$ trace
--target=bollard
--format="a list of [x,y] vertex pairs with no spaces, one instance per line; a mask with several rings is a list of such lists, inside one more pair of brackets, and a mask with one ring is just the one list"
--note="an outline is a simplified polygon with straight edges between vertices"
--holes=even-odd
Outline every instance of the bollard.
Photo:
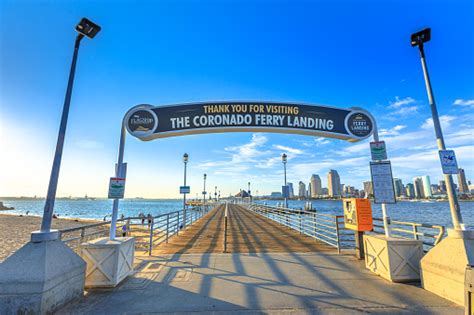
[[465,307],[465,315],[470,315],[474,314],[473,301],[474,303],[474,297],[473,293],[474,289],[474,273],[473,266],[468,265],[466,268],[465,273],[465,297],[464,301]]
[[355,244],[356,258],[360,260],[364,259],[365,258],[364,249],[364,245],[363,238],[364,232],[362,231],[355,231]]

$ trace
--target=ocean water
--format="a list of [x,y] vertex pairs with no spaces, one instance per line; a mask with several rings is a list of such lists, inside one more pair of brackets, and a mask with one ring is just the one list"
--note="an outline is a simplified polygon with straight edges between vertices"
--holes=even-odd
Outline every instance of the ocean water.
[[[448,202],[428,202],[418,201],[414,202],[402,201],[396,204],[388,205],[388,214],[393,220],[412,221],[422,223],[442,225],[449,227],[451,226],[451,219]],[[59,217],[72,218],[80,218],[101,220],[105,217],[109,218],[112,210],[112,201],[107,199],[98,199],[96,200],[57,200],[55,204],[55,212]],[[178,210],[182,208],[182,199],[167,200],[130,199],[120,200],[119,211],[119,217],[122,213],[125,217],[132,216],[137,216],[141,211],[146,215],[149,213],[154,216]],[[11,207],[15,207],[15,210],[7,211],[1,211],[1,213],[25,214],[28,210],[30,215],[42,216],[45,200],[32,200],[2,199],[5,205]],[[322,213],[341,215],[343,214],[342,205],[342,201],[336,200],[317,200],[312,201],[313,207]],[[466,202],[460,201],[460,206],[464,221],[467,226],[474,227],[474,202]],[[289,208],[304,208],[305,201],[289,200]],[[374,217],[382,217],[381,209],[380,205],[373,204]],[[267,200],[260,200],[257,202],[272,205],[283,201]]]

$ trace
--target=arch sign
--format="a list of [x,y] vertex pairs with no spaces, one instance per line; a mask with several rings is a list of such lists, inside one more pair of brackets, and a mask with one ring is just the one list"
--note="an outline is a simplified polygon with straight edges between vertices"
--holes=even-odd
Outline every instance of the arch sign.
[[358,108],[343,109],[325,106],[291,103],[261,102],[208,102],[163,106],[139,105],[128,111],[124,119],[125,126],[130,134],[142,140],[147,141],[160,138],[195,134],[229,132],[267,132],[300,134],[334,138],[355,142],[362,140],[370,136],[374,130],[375,122],[370,114],[365,110]]

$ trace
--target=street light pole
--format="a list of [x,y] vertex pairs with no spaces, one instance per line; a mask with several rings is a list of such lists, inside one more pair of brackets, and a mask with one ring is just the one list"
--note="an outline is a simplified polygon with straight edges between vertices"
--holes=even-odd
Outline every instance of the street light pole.
[[217,186],[215,186],[215,195],[214,193],[215,197],[215,202],[217,202]]
[[203,193],[203,205],[207,204],[206,203],[206,182],[207,174],[204,174],[203,179],[204,177],[204,183],[203,190],[202,195]]
[[284,167],[284,195],[285,193],[284,200],[284,204],[285,208],[288,208],[287,191],[287,184],[286,171],[287,155],[284,153],[282,156],[282,160]]
[[[420,54],[421,61],[425,82],[427,92],[430,105],[432,116],[436,137],[437,145],[439,150],[446,150],[446,148],[443,136],[438,113],[432,89],[424,52],[424,42],[430,41],[431,35],[431,29],[427,28],[419,32],[412,34],[411,39],[411,46],[418,46]],[[444,175],[450,208],[453,224],[455,230],[463,230],[465,229],[457,196],[454,190],[454,182],[451,174],[444,174]]]
[[252,200],[251,190],[250,187],[251,183],[249,181],[248,183],[248,187],[249,201],[251,204]]
[[40,242],[50,240],[54,240],[58,238],[59,234],[57,230],[51,230],[51,226],[57,189],[58,181],[63,150],[66,130],[75,73],[77,58],[81,40],[85,36],[92,38],[102,29],[97,25],[88,20],[83,18],[76,27],[77,35],[75,40],[73,56],[70,71],[61,120],[60,125],[55,153],[50,178],[44,210],[41,227],[40,231],[33,231],[31,237],[31,241],[36,242]]
[[[182,186],[186,187],[186,180],[187,166],[189,155],[186,153],[185,152],[183,156],[184,170],[184,185]],[[184,225],[186,225],[186,194],[184,191],[183,196],[183,217]],[[185,187],[184,189],[186,189]]]

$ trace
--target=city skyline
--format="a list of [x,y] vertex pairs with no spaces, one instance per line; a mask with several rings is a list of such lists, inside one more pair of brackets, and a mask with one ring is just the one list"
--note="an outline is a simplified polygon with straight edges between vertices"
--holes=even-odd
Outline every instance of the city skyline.
[[[424,25],[432,27],[432,39],[425,49],[447,148],[455,150],[459,167],[464,169],[466,178],[474,178],[474,142],[473,45],[464,39],[472,35],[472,2],[457,2],[448,6],[433,2],[428,12],[423,1],[411,1],[409,11],[404,3],[391,3],[389,20],[385,10],[370,3],[346,3],[343,10],[334,3],[307,3],[303,6],[284,3],[270,7],[264,3],[216,4],[208,11],[198,4],[148,4],[150,10],[116,4],[112,12],[108,3],[67,2],[47,3],[3,1],[1,5],[1,25],[10,31],[1,34],[0,106],[0,143],[9,153],[0,155],[0,196],[42,196],[46,194],[74,39],[74,26],[82,16],[72,12],[89,12],[88,16],[103,27],[94,41],[83,40],[78,61],[57,196],[107,196],[109,178],[114,175],[121,121],[126,111],[140,103],[159,105],[210,100],[261,100],[325,104],[344,108],[364,107],[377,119],[380,139],[385,141],[394,176],[407,184],[414,176],[429,175],[433,183],[443,180],[418,51],[410,46],[409,35]],[[356,144],[324,138],[297,135],[258,133],[231,133],[170,138],[144,143],[127,135],[125,153],[128,169],[125,197],[179,198],[179,187],[182,183],[182,153],[190,154],[188,178],[192,196],[201,192],[203,173],[208,173],[210,187],[219,186],[222,196],[234,193],[248,181],[263,194],[281,190],[283,175],[280,154],[288,154],[288,182],[298,183],[302,178],[307,186],[310,174],[320,174],[323,186],[327,187],[326,171],[336,168],[344,184],[360,188],[363,182],[369,180],[370,138]],[[45,20],[52,24],[49,32],[37,32]],[[209,28],[205,20],[213,20],[221,26]],[[232,11],[232,21],[223,18],[228,9]],[[346,41],[327,34],[344,34]],[[261,24],[260,14],[265,14],[267,23]],[[131,21],[128,28],[122,26],[124,20]]]

